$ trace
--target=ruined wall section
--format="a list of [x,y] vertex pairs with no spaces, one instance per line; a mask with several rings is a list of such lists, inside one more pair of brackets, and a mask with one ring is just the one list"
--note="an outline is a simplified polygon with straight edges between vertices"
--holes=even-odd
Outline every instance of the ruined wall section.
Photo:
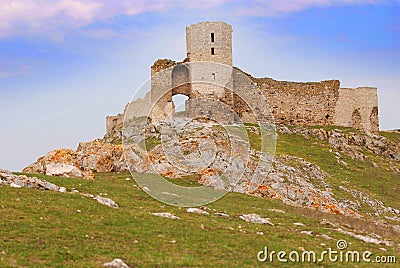
[[151,85],[151,101],[154,105],[150,116],[152,120],[156,121],[156,122],[175,115],[174,114],[175,108],[172,99],[172,69],[174,69],[170,67],[165,69],[161,72],[154,73],[152,68]]
[[190,62],[206,61],[210,61],[232,66],[232,29],[231,25],[221,22],[200,22],[186,27],[186,37],[187,57]]
[[360,87],[356,88],[339,88],[339,96],[335,110],[334,125],[338,125],[348,127],[352,127],[371,134],[379,134],[378,104],[377,88],[371,87]]
[[270,78],[253,78],[259,88],[264,94],[268,101],[274,117],[276,124],[313,126],[314,125],[334,125],[334,120],[336,103],[339,97],[340,80],[330,80],[319,82],[308,82],[304,83],[300,82],[277,81]]

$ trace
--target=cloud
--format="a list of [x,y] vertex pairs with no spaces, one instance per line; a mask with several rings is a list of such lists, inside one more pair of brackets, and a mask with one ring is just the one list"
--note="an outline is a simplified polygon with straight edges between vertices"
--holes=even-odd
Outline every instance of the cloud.
[[[109,22],[115,17],[119,15],[133,16],[148,12],[162,12],[170,10],[195,9],[205,9],[221,7],[221,11],[226,8],[237,15],[250,16],[267,16],[276,15],[294,12],[314,7],[322,7],[336,5],[365,4],[375,3],[379,0],[271,0],[267,1],[253,0],[249,1],[209,0],[192,1],[180,0],[173,0],[169,1],[163,0],[121,0],[117,1],[113,0],[2,0],[0,7],[0,38],[4,38],[12,36],[29,37],[39,36],[48,38],[58,41],[62,40],[66,35],[75,30],[81,31],[85,26],[98,22]],[[111,31],[104,29],[91,36],[103,38],[105,35],[110,37]]]
[[296,12],[316,7],[320,7],[339,6],[344,5],[367,4],[377,4],[383,2],[380,0],[294,0],[265,0],[267,1],[259,0],[248,1],[249,5],[239,5],[235,11],[237,14],[249,16],[274,16]]
[[0,7],[0,37],[17,36],[22,36],[26,37],[33,36],[42,36],[53,35],[51,39],[61,39],[66,30],[81,27],[90,23],[94,20],[103,4],[95,1],[62,0],[52,1],[16,0],[18,1],[3,1]]
[[26,65],[18,66],[13,65],[15,64],[5,63],[0,63],[0,79],[5,78],[18,76],[23,75],[27,73],[31,70],[31,67]]

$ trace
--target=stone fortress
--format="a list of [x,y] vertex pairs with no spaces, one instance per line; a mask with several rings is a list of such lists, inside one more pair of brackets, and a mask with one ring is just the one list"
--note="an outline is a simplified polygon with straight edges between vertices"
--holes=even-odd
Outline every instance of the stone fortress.
[[[249,82],[243,82],[238,74],[243,72],[232,64],[232,26],[223,22],[201,22],[186,27],[186,38],[187,56],[183,62],[177,62],[165,59],[157,60],[151,68],[151,90],[144,98],[136,100],[127,105],[123,114],[106,117],[106,135],[115,132],[123,123],[126,114],[133,111],[138,117],[147,115],[148,106],[155,103],[151,112],[151,119],[156,121],[175,116],[175,108],[172,99],[174,95],[181,94],[190,98],[186,101],[185,112],[188,117],[205,116],[228,124],[235,122],[235,116],[239,116],[242,122],[254,123],[255,119],[248,104],[231,89],[240,88],[247,88],[262,94],[266,99],[275,124],[281,125],[320,126],[338,126],[351,127],[370,134],[378,134],[379,129],[377,89],[372,87],[341,88],[339,80],[332,80],[317,82],[295,82],[277,81],[270,78],[255,78],[246,73]],[[206,97],[210,102],[195,101]],[[257,101],[257,96],[253,96],[253,101]]]

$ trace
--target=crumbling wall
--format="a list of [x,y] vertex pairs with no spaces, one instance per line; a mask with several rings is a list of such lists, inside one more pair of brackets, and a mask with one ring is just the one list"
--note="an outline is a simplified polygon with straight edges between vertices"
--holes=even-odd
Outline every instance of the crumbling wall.
[[334,125],[356,128],[364,132],[375,134],[379,134],[378,104],[377,88],[371,87],[360,87],[356,88],[340,88],[338,100],[335,108]]
[[267,99],[273,114],[276,124],[293,125],[303,125],[307,126],[314,125],[334,125],[334,120],[336,103],[339,96],[340,81],[336,80],[331,80],[319,82],[309,82],[305,83],[297,82],[277,81],[270,78],[253,78],[261,92],[263,92]]
[[[256,86],[265,96],[276,124],[312,126],[317,125],[335,125],[355,128],[368,133],[379,134],[379,127],[377,89],[369,87],[355,88],[340,88],[339,80],[331,80],[319,82],[297,82],[277,81],[270,78],[255,78],[248,74],[251,82],[248,86]],[[186,69],[178,63],[170,60],[158,60],[152,67],[152,90],[145,97],[126,106],[124,113],[116,116],[107,116],[106,121],[107,133],[112,133],[118,125],[122,124],[128,108],[134,110],[134,114],[140,116],[148,115],[151,103],[157,100],[150,117],[155,121],[164,119],[169,116],[175,116],[172,96],[176,94],[186,94],[190,99],[209,98],[217,100],[231,107],[244,122],[256,122],[251,109],[243,100],[233,93],[230,89],[238,84],[233,73],[242,71],[234,67],[234,72],[230,73],[219,65],[210,63],[209,66],[198,65],[191,63]],[[187,115],[202,115],[219,119],[217,115],[221,115],[221,122],[231,122],[232,115],[222,116],[221,110],[211,111],[215,105],[206,106],[189,101],[187,107]],[[172,88],[172,90],[165,92],[165,87]]]

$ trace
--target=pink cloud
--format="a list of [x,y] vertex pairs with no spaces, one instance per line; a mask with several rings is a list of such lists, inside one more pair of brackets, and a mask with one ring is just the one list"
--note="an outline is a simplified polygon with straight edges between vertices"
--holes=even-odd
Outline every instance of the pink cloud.
[[383,1],[380,0],[264,0],[266,1],[258,0],[249,1],[249,5],[245,6],[240,6],[236,11],[238,14],[250,16],[273,16],[291,13],[300,11],[315,7],[323,7],[344,5],[367,4],[375,4]]
[[[256,0],[245,1],[213,0],[188,1],[182,0],[172,0],[170,1],[162,0],[91,0],[2,0],[0,7],[0,38],[12,36],[21,36],[25,37],[36,36],[43,36],[57,41],[62,40],[65,35],[69,32],[83,27],[97,21],[106,21],[118,15],[125,15],[132,16],[147,12],[161,12],[176,9],[205,9],[217,7],[225,4],[229,5],[231,4],[237,8],[232,11],[235,15],[250,16],[269,16],[298,11],[313,7],[324,6],[358,4],[369,4],[377,2],[379,0],[268,0],[264,1]],[[112,36],[111,31],[103,30],[92,36]]]
[[26,65],[19,66],[15,66],[15,64],[10,63],[6,63],[2,62],[4,63],[0,63],[0,79],[3,78],[18,76],[24,75],[30,71],[31,67]]

